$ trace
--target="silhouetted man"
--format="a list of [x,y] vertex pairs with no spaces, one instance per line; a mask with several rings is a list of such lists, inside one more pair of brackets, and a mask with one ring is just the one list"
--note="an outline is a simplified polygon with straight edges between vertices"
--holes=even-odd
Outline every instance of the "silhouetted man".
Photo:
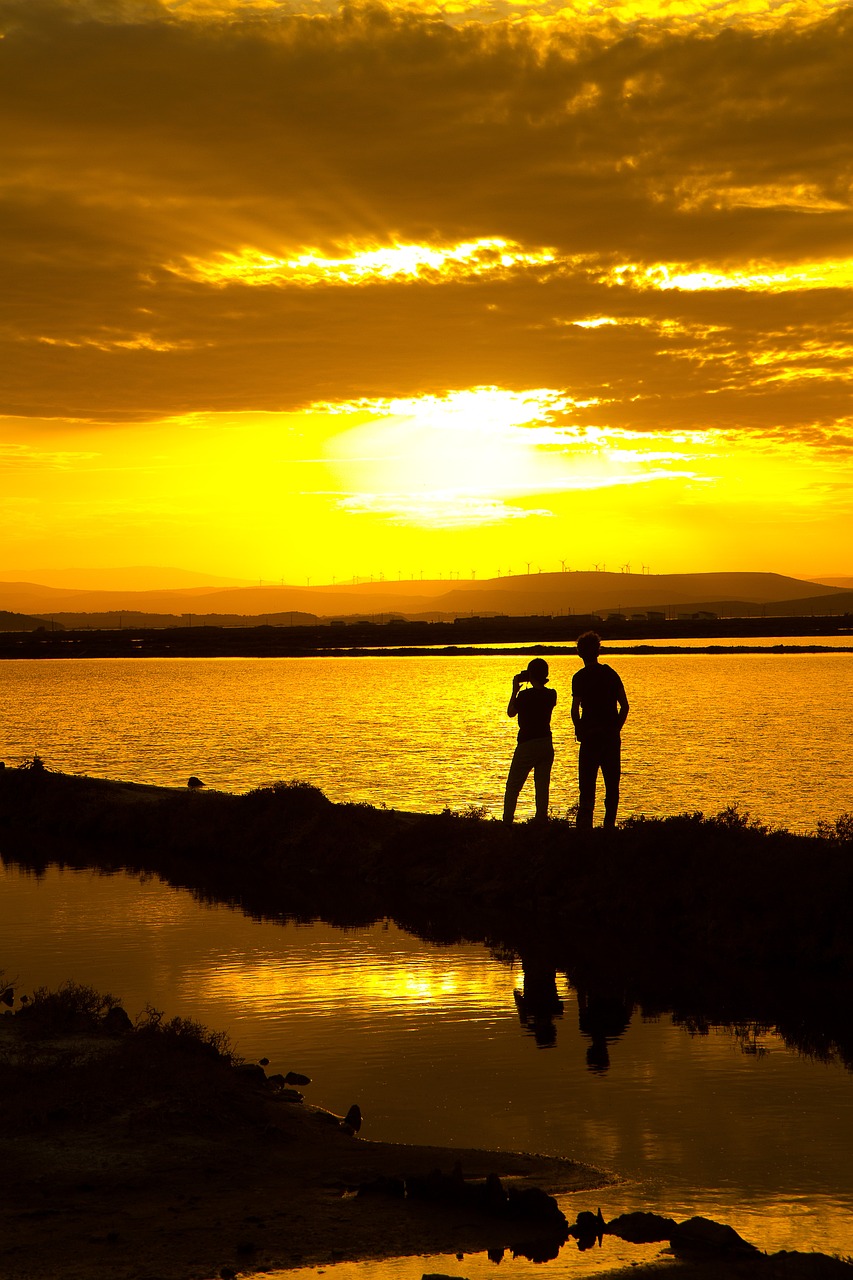
[[618,808],[621,771],[621,730],[630,709],[621,678],[609,665],[599,663],[601,640],[595,632],[586,632],[577,640],[577,650],[585,665],[573,676],[571,716],[580,745],[578,763],[579,795],[577,827],[592,829],[597,777],[600,769],[605,784],[604,827],[614,828]]
[[[531,771],[534,775],[536,821],[547,821],[549,801],[550,778],[554,755],[550,723],[552,712],[557,700],[556,690],[545,688],[549,678],[548,665],[542,658],[534,658],[525,671],[513,677],[512,692],[507,709],[507,716],[518,717],[519,726],[517,743],[506,782],[503,819],[505,823],[513,823],[518,796]],[[522,689],[521,684],[530,684],[529,688]]]

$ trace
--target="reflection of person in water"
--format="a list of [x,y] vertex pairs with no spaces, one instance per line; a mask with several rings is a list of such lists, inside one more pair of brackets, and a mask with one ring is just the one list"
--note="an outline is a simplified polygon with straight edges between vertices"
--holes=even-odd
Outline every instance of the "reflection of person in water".
[[[507,716],[517,717],[519,725],[517,743],[506,782],[503,819],[505,823],[513,823],[518,796],[531,771],[534,775],[536,821],[547,821],[549,804],[550,778],[554,755],[550,723],[552,712],[557,700],[556,690],[545,688],[549,678],[548,665],[542,658],[534,658],[525,671],[513,677],[511,695],[507,708]],[[522,689],[521,684],[529,684],[529,688]]]
[[523,986],[521,990],[515,989],[513,993],[520,1022],[533,1036],[539,1048],[552,1047],[556,1042],[557,1034],[554,1018],[563,1014],[563,1003],[557,992],[555,967],[545,957],[524,953],[521,957],[523,972]]
[[604,828],[615,827],[618,806],[621,771],[621,730],[628,715],[629,705],[621,679],[610,666],[599,662],[601,639],[595,632],[585,632],[577,640],[577,650],[585,665],[573,675],[571,716],[580,747],[578,761],[579,801],[576,823],[579,828],[592,829],[597,777],[600,769],[605,783]]
[[587,992],[578,991],[578,1009],[579,1031],[590,1039],[586,1055],[587,1067],[596,1074],[603,1074],[610,1068],[609,1045],[620,1038],[628,1028],[635,1005],[623,995]]

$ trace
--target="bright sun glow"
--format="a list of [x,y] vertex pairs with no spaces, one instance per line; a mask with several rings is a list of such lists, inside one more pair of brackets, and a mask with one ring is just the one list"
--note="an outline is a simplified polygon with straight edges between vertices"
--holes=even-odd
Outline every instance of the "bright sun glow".
[[201,282],[216,285],[236,283],[251,285],[355,285],[407,280],[412,281],[444,283],[457,279],[488,274],[504,274],[515,269],[553,262],[555,255],[548,249],[526,251],[511,241],[496,236],[442,247],[423,244],[366,245],[352,241],[339,256],[325,256],[313,249],[305,249],[288,256],[271,255],[252,248],[244,248],[234,253],[223,253],[211,260],[189,257],[184,264],[169,264],[170,272]]
[[342,499],[346,510],[385,516],[395,522],[446,528],[488,524],[548,514],[547,508],[524,506],[524,500],[540,495],[635,485],[663,479],[692,479],[694,472],[684,465],[685,451],[657,433],[629,434],[585,425],[583,413],[597,401],[577,401],[558,391],[540,388],[517,392],[487,386],[438,396],[312,407],[316,410],[359,415],[364,421],[330,440],[327,453],[343,484],[351,491]]

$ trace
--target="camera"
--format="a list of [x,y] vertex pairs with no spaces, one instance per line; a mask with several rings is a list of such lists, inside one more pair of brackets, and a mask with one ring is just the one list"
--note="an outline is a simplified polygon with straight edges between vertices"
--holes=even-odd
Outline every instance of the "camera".
[[525,670],[517,675],[516,679],[521,682],[529,682],[530,678],[528,672]]

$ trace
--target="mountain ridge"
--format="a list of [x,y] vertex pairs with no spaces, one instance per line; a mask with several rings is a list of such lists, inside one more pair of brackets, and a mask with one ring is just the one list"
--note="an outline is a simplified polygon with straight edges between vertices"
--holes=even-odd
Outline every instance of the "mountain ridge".
[[147,591],[106,591],[44,586],[38,583],[0,581],[0,609],[34,615],[132,612],[170,615],[178,619],[203,615],[234,615],[259,619],[275,614],[314,614],[321,618],[398,614],[403,616],[503,614],[514,615],[686,610],[724,602],[738,602],[757,607],[775,603],[814,600],[846,595],[844,587],[829,587],[818,597],[815,582],[766,572],[721,572],[662,575],[592,572],[519,575],[480,580],[438,580],[297,586],[189,587]]

